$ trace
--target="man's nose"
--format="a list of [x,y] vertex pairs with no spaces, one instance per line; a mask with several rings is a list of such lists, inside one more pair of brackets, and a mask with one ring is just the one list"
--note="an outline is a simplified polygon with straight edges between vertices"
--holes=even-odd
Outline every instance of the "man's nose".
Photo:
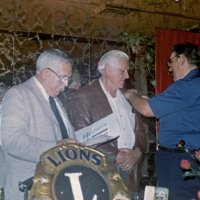
[[125,80],[126,79],[130,78],[129,77],[129,74],[127,69],[124,73]]
[[66,80],[65,80],[61,83],[65,86],[63,87],[67,87],[69,82],[68,79]]

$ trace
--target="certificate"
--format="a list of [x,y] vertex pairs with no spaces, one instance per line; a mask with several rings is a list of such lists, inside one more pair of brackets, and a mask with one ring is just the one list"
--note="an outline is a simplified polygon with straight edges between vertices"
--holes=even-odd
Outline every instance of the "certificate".
[[108,142],[108,141],[116,139],[120,134],[118,124],[116,118],[113,113],[97,121],[89,126],[83,128],[77,131],[76,132],[76,139],[87,146],[101,143]]

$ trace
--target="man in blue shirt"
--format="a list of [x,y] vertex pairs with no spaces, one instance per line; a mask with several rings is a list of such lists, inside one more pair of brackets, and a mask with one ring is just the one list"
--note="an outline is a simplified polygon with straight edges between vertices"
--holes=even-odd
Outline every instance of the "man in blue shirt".
[[200,82],[200,52],[197,45],[190,43],[174,44],[170,58],[167,63],[169,70],[173,75],[174,83],[166,89],[163,93],[148,99],[140,96],[132,91],[128,91],[126,95],[130,100],[137,111],[146,116],[151,117],[155,116],[159,121],[158,144],[158,150],[155,155],[156,173],[159,187],[165,187],[169,188],[170,200],[189,200],[197,197],[197,192],[200,188],[200,180],[196,178],[185,180],[183,177],[183,172],[180,166],[181,160],[186,159],[191,163],[194,168],[198,168],[198,165],[185,150],[187,149],[192,155],[198,149],[200,148],[200,88],[199,90]]

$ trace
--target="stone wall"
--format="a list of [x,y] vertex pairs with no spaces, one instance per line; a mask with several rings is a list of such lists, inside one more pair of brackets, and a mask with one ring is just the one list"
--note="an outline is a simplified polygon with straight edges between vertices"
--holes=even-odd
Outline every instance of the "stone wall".
[[126,32],[130,34],[134,34],[140,32],[145,35],[154,35],[155,27],[164,27],[181,29],[185,29],[199,23],[198,13],[198,8],[199,2],[192,0],[183,0],[179,3],[173,1],[149,0],[42,0],[0,0],[0,82],[5,82],[10,86],[25,80],[34,73],[34,63],[36,58],[40,52],[47,48],[52,47],[60,48],[68,52],[75,60],[76,65],[80,70],[83,84],[87,84],[91,80],[95,78],[98,74],[96,70],[96,64],[100,56],[106,51],[113,48],[120,49],[124,47],[121,38],[121,33]]

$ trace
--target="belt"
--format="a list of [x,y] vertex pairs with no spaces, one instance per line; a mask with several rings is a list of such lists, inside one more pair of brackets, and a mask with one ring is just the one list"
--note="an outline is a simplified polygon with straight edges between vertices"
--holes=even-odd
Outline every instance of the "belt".
[[159,145],[158,144],[158,149],[164,151],[175,153],[184,153],[188,152],[193,153],[198,150],[195,150],[197,149],[191,150],[186,151],[185,149],[181,149],[173,148],[166,147]]

